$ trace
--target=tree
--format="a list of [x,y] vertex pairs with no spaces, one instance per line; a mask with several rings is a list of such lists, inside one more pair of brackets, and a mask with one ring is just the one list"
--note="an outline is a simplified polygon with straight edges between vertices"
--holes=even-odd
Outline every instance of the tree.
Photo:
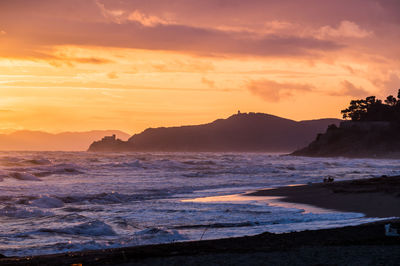
[[384,102],[378,99],[374,96],[370,96],[360,100],[351,100],[349,107],[341,111],[344,119],[350,119],[353,121],[400,121],[400,88],[398,94],[398,99],[397,99],[391,95],[388,96]]
[[[386,104],[390,106],[395,106],[397,103],[397,99],[395,98],[391,95],[389,95],[385,101]],[[400,95],[400,92],[399,93]]]
[[350,102],[350,106],[346,109],[342,110],[341,113],[343,114],[343,118],[345,119],[349,118],[353,121],[359,121],[364,120],[364,116],[366,115],[367,111],[367,104],[366,100],[353,100]]

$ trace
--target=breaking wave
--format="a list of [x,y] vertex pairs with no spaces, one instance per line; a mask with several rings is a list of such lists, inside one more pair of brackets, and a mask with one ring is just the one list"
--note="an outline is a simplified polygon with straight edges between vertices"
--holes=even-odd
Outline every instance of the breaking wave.
[[220,238],[255,234],[267,231],[274,232],[283,232],[359,224],[371,220],[358,213],[341,213],[328,211],[324,213],[310,213],[300,209],[271,206],[256,200],[239,201],[199,202],[192,199],[236,194],[260,188],[320,182],[328,175],[338,180],[365,178],[375,176],[400,174],[400,160],[390,160],[303,158],[256,153],[115,153],[106,154],[70,152],[0,152],[0,253],[10,256],[40,254],[90,249],[173,242],[177,241]]

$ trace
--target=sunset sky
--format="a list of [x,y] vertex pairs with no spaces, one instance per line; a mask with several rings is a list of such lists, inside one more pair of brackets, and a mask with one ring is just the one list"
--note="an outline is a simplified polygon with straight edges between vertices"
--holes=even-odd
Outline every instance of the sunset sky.
[[264,112],[296,120],[332,117],[340,117],[340,110],[347,106],[351,99],[374,95],[381,97],[396,93],[400,86],[400,0],[337,0],[333,1],[309,0],[297,1],[279,0],[139,0],[0,0],[0,132],[9,129],[27,129],[54,132],[99,129],[120,129],[132,134],[151,127],[206,123],[238,112]]

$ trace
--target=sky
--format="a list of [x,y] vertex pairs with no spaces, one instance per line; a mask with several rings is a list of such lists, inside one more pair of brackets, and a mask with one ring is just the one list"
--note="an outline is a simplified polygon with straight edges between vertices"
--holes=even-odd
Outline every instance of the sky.
[[341,118],[340,110],[345,108],[351,100],[373,95],[383,98],[390,94],[397,95],[400,84],[400,0],[339,0],[331,1],[309,0],[298,1],[280,0],[168,0],[0,0],[0,132],[25,129],[53,132],[104,129],[121,129],[133,135],[149,127],[172,126],[206,123],[238,112],[263,112],[295,120],[304,120],[330,117]]

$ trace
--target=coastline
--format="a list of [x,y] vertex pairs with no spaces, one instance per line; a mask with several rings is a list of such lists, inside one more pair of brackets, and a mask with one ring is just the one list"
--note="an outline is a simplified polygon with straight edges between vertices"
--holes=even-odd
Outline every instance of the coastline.
[[393,226],[400,226],[400,219],[339,228],[315,230],[277,234],[267,232],[258,235],[224,239],[182,242],[175,243],[100,250],[95,250],[47,255],[20,257],[0,258],[1,265],[111,265],[244,265],[355,265],[396,265],[400,259],[398,251],[400,247],[399,237],[391,237],[385,236],[384,225],[390,222]]
[[[400,227],[400,218],[393,219],[352,226],[277,234],[268,232],[257,235],[213,240],[193,241],[164,244],[128,247],[34,256],[0,258],[0,265],[114,265],[204,265],[208,264],[219,265],[306,265],[329,264],[340,265],[353,264],[374,265],[378,264],[395,265],[400,261],[400,255],[398,251],[400,247],[399,237],[385,236],[384,225],[390,223],[396,227]],[[321,208],[342,211],[360,212],[365,213],[367,217],[399,217],[400,187],[400,176],[395,176],[315,184],[284,187],[257,191],[243,195],[280,197],[279,201],[313,205]]]
[[284,202],[310,205],[320,208],[345,212],[357,212],[365,214],[368,217],[376,217],[380,218],[393,217],[400,217],[400,176],[395,176],[391,177],[384,177],[344,181],[340,181],[329,183],[316,183],[308,185],[291,186],[260,190],[246,194],[244,196],[256,196],[279,197],[278,201]]

